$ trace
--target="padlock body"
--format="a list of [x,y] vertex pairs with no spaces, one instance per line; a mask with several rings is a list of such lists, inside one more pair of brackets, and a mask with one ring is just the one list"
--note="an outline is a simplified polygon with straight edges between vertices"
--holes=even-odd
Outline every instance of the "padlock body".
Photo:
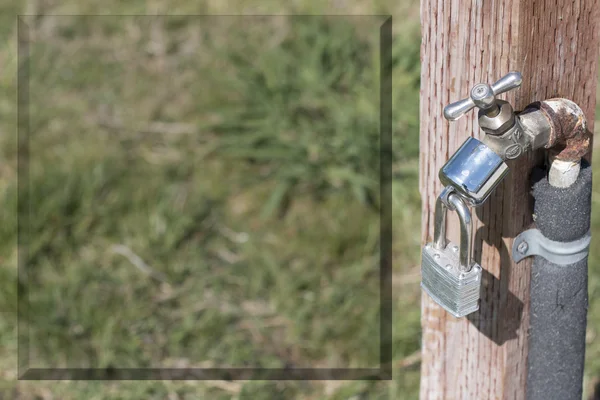
[[433,300],[450,313],[458,318],[471,314],[479,309],[479,304],[482,268],[475,262],[469,272],[461,272],[459,266],[459,257],[458,246],[449,241],[446,248],[439,250],[434,247],[433,243],[428,243],[423,249],[421,270],[422,278],[421,287]]
[[478,206],[484,203],[489,196],[508,172],[508,167],[501,157],[499,156],[485,144],[474,138],[469,137],[440,170],[439,176],[442,183],[454,187],[459,194],[472,206]]

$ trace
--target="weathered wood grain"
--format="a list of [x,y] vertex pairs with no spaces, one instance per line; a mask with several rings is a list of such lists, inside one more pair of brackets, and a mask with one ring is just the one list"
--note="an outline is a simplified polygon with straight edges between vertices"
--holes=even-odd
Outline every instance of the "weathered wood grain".
[[[598,0],[463,1],[459,0],[421,0],[422,42],[420,157],[420,189],[422,197],[422,243],[430,241],[433,235],[433,215],[435,200],[442,187],[437,176],[439,169],[468,136],[483,137],[476,123],[476,111],[451,124],[443,119],[442,110],[446,104],[466,97],[474,84],[481,82],[492,83],[509,71],[516,70],[522,72],[524,80],[521,88],[503,96],[518,110],[531,102],[552,97],[566,97],[578,103],[585,112],[593,132],[600,25]],[[437,306],[427,295],[423,295],[422,306],[423,337],[421,399],[523,399],[525,395],[530,262],[526,260],[515,266],[509,256],[513,238],[532,223],[529,175],[532,166],[543,161],[541,153],[529,155],[509,164],[510,173],[485,206],[476,210],[474,257],[485,270],[480,311],[468,318],[456,319]],[[454,215],[449,214],[448,236],[453,240],[458,240],[458,225]]]

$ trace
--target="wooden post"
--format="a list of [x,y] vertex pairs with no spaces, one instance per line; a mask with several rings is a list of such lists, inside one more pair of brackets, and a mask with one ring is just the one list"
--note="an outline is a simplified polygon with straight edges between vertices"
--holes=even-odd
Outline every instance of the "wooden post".
[[[421,0],[422,44],[420,159],[420,187],[422,198],[422,243],[430,241],[433,233],[434,203],[442,188],[438,178],[438,170],[468,136],[483,137],[476,122],[476,110],[452,124],[443,119],[442,109],[446,104],[467,97],[472,86],[480,82],[491,83],[510,71],[520,71],[523,75],[522,87],[504,96],[518,111],[531,102],[554,97],[565,97],[578,103],[585,112],[592,132],[596,99],[600,0],[486,0],[477,2],[457,0]],[[521,399],[525,397],[530,260],[514,265],[510,257],[513,238],[531,225],[532,219],[529,176],[532,166],[541,162],[541,153],[529,155],[509,164],[510,173],[484,206],[474,211],[474,257],[485,270],[480,310],[467,318],[456,319],[439,307],[424,293],[422,302],[423,349],[420,399]],[[450,212],[447,231],[450,239],[458,240],[458,220]]]

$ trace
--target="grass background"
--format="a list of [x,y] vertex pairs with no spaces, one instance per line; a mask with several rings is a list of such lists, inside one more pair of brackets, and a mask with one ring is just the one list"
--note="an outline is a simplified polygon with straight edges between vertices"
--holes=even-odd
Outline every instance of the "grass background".
[[[289,2],[189,1],[168,8],[159,1],[92,1],[77,5],[41,0],[4,2],[0,9],[0,158],[0,220],[0,398],[47,399],[410,399],[418,397],[420,330],[419,250],[420,206],[418,179],[419,14],[417,1],[335,1],[327,5],[315,0]],[[31,125],[28,192],[30,200],[28,286],[30,300],[31,366],[96,367],[376,367],[379,359],[378,189],[379,67],[379,17],[288,17],[283,14],[393,14],[393,83],[394,327],[393,340],[394,378],[392,382],[16,382],[17,199],[16,114],[17,35],[15,14],[25,14],[31,37],[30,105]],[[600,323],[598,255],[594,250],[590,259],[590,300],[586,387],[600,374],[600,347],[594,339]],[[276,17],[188,17],[192,14],[282,14]],[[166,14],[169,18],[106,15]],[[595,231],[600,221],[595,211],[593,218]]]

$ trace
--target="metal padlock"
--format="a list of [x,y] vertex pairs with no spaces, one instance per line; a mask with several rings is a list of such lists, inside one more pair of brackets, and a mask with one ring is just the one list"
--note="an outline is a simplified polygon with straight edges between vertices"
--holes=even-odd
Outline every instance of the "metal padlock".
[[501,157],[499,156],[486,145],[475,138],[469,137],[446,163],[439,172],[439,178],[444,185],[450,185],[472,206],[478,206],[484,203],[485,201],[502,180],[508,171],[508,167]]
[[[432,299],[455,317],[460,318],[478,310],[479,304],[482,269],[480,265],[473,261],[471,256],[472,246],[472,223],[470,211],[460,196],[456,194],[453,187],[446,187],[436,201],[434,236],[434,240],[423,248],[421,269],[422,277],[421,287]],[[461,237],[459,246],[447,240],[446,235],[446,218],[448,208],[456,211],[460,219]]]

